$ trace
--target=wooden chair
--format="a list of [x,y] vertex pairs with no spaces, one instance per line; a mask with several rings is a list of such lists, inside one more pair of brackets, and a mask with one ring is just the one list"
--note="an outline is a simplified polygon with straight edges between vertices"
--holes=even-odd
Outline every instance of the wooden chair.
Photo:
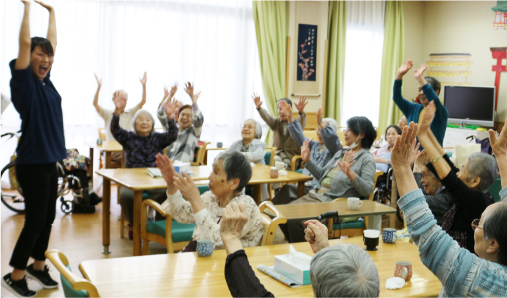
[[316,130],[303,130],[303,135],[308,138],[315,141],[318,141],[318,137],[317,132]]
[[[328,229],[329,239],[336,238],[342,236],[346,236],[350,237],[355,236],[362,236],[364,230],[368,228],[364,219],[359,219],[355,221],[342,223],[334,223],[334,219],[328,219]],[[374,177],[374,186],[376,185],[378,177],[385,174],[381,171],[376,170]],[[368,200],[373,201],[374,191],[369,195]],[[333,201],[345,200],[342,198],[338,198]]]
[[196,159],[193,163],[192,161],[191,164],[193,166],[198,166],[203,165],[204,161],[205,154],[207,145],[212,144],[209,142],[205,142],[201,145],[198,145],[199,150],[198,148],[197,152]]
[[[287,219],[280,213],[270,201],[266,201],[258,205],[261,213],[264,231],[263,237],[261,241],[261,246],[272,245],[275,233],[276,228],[278,225],[287,223]],[[276,217],[272,218],[263,212],[268,209],[270,213]]]
[[[195,224],[182,224],[172,219],[172,217],[160,208],[162,206],[155,201],[149,199],[143,201],[141,213],[141,230],[142,248],[141,255],[148,255],[149,242],[156,242],[166,247],[168,252],[171,253],[182,250],[192,238],[193,232],[195,228]],[[147,209],[148,205],[152,207],[159,213],[167,219],[164,220],[147,223]],[[208,185],[200,185],[198,188],[201,194],[209,190]]]
[[97,289],[90,281],[79,276],[73,273],[70,269],[69,263],[67,257],[61,252],[57,250],[49,250],[45,252],[45,256],[48,258],[61,274],[61,282],[65,297],[100,297],[98,293]]

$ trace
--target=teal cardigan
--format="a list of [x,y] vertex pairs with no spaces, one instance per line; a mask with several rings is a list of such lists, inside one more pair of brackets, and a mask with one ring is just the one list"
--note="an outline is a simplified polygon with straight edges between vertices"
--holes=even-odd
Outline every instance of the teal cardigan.
[[[421,260],[425,266],[435,274],[442,284],[441,297],[507,297],[507,267],[500,264],[482,259],[463,248],[438,226],[421,190],[417,189],[405,195],[398,201],[398,205],[404,214],[408,230],[414,242],[418,246]],[[507,200],[507,187],[499,192],[503,200]]]
[[[446,130],[448,117],[448,112],[445,106],[443,106],[438,96],[429,84],[425,84],[422,88],[422,90],[429,102],[435,101],[436,110],[435,117],[431,125],[431,129],[437,140],[442,145]],[[401,92],[402,80],[395,80],[393,91],[393,99],[396,104],[405,115],[408,123],[413,122],[418,124],[419,116],[424,107],[422,104],[414,103],[403,98]]]

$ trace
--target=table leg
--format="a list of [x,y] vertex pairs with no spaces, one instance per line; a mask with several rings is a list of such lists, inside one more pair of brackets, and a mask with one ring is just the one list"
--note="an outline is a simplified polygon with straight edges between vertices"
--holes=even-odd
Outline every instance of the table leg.
[[93,174],[94,176],[93,170],[94,158],[93,156],[94,152],[94,148],[92,147],[91,146],[89,152],[90,162],[89,171],[88,171],[91,181],[92,189],[93,187]]
[[305,182],[301,181],[299,182],[298,183],[298,191],[297,198],[299,198],[305,195]]
[[368,229],[372,229],[380,231],[383,229],[381,229],[382,221],[382,216],[380,215],[375,215],[373,216],[367,216],[367,227]]
[[110,243],[110,200],[111,192],[110,187],[111,181],[104,177],[103,182],[103,188],[102,215],[103,223],[102,221],[103,228],[102,232],[103,236],[103,251],[102,253],[106,254],[110,253],[109,247]]
[[105,152],[105,163],[104,168],[106,169],[111,168],[111,162],[112,164],[111,155],[113,153],[109,152]]
[[142,197],[142,192],[143,191],[139,190],[138,191],[134,191],[134,202],[133,223],[133,256],[137,256],[141,255],[141,240],[140,236],[141,226],[141,219]]
[[261,202],[262,188],[262,184],[257,184],[253,185],[253,196],[254,200],[258,206]]

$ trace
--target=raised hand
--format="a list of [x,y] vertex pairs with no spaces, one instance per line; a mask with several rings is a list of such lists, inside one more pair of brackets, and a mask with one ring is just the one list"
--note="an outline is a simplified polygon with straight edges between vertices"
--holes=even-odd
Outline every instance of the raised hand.
[[279,106],[282,111],[289,117],[291,114],[292,116],[292,109],[288,103],[283,100],[279,102]]
[[403,62],[399,69],[397,73],[400,78],[403,76],[412,68],[413,64],[412,60],[408,60],[407,63]]
[[299,113],[303,113],[304,111],[304,109],[308,102],[304,96],[300,96],[299,101],[299,102],[295,104],[296,108],[298,109]]
[[[49,5],[44,3],[45,2],[35,0],[33,1],[39,4],[45,8],[49,11],[53,10],[53,7]],[[28,1],[21,1],[24,2],[30,2]]]
[[124,110],[126,106],[126,101],[119,98],[120,94],[120,91],[116,91],[114,94],[113,99],[113,101],[115,105],[115,109],[114,114],[117,116],[124,111]]
[[426,150],[425,150],[418,152],[416,157],[414,166],[420,168],[422,168],[426,166],[430,161],[430,160],[428,157],[428,153],[426,153]]
[[246,209],[245,203],[230,202],[223,210],[221,222],[220,227],[220,233],[223,239],[225,237],[230,237],[239,239],[244,226],[248,219],[248,215]]
[[31,0],[21,0],[21,2],[25,5],[30,5],[31,4]]
[[170,100],[169,94],[170,96],[170,94],[169,90],[167,86],[164,86],[164,100],[169,98]]
[[[199,191],[193,180],[184,172],[182,172],[183,176],[176,174],[173,178],[173,182],[174,186],[178,188],[183,196],[186,200],[193,204],[198,200],[201,200]],[[196,213],[198,212],[194,210]]]
[[350,168],[356,161],[357,160],[353,160],[354,155],[351,150],[348,150],[344,155],[342,161],[338,161],[338,165],[343,173],[347,175],[348,177],[350,169]]
[[414,74],[415,78],[419,78],[423,76],[424,73],[427,68],[428,67],[424,64],[421,64],[420,68],[415,70]]
[[164,104],[164,110],[166,114],[168,119],[171,120],[172,120],[174,111],[176,110],[176,99],[170,100],[172,99],[168,99]]
[[430,129],[430,127],[435,115],[436,109],[434,101],[431,101],[424,109],[424,113],[420,122],[419,127],[417,134],[419,136],[425,135]]
[[317,112],[317,123],[320,128],[321,129],[325,128],[324,127],[322,120],[323,120],[322,111],[322,110],[320,107]]
[[257,109],[260,109],[263,102],[260,99],[260,95],[259,95],[256,93],[255,92],[252,96],[252,98],[254,101],[255,105]]
[[143,86],[146,86],[147,80],[147,74],[145,71],[144,74],[142,78],[140,78],[140,81]]
[[198,91],[194,96],[195,97],[195,101],[197,101],[200,96],[201,92],[202,91]]
[[413,122],[410,122],[409,126],[404,126],[402,136],[398,136],[391,155],[391,162],[394,168],[399,167],[407,166],[410,168],[412,164],[412,159],[414,144],[418,129],[418,125]]
[[309,140],[305,140],[303,143],[303,145],[301,147],[301,156],[302,160],[306,163],[309,161],[310,157]]
[[97,82],[98,84],[98,88],[101,88],[102,84],[102,80],[100,77],[100,80],[96,74],[94,74]]
[[177,174],[171,161],[166,155],[163,155],[159,153],[156,156],[156,164],[157,166],[160,170],[162,175],[168,186],[168,187],[172,187],[173,185],[173,177]]
[[171,99],[174,96],[177,91],[178,84],[176,81],[171,87],[170,93]]
[[325,248],[329,246],[328,237],[328,230],[326,226],[321,223],[317,220],[309,220],[304,223],[308,227],[304,230],[305,234],[305,238],[307,242],[309,242],[313,252],[316,253]]
[[413,165],[416,159],[419,152],[420,142],[419,144],[415,138],[414,140],[412,154],[411,160],[411,164]]
[[489,131],[490,139],[490,143],[492,150],[496,157],[505,156],[503,157],[507,156],[507,118],[506,121],[498,138],[496,136],[493,130],[491,128]]

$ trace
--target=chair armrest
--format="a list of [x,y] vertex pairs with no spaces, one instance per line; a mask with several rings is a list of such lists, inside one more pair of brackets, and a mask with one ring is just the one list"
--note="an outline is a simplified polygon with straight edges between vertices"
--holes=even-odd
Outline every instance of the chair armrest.
[[293,156],[293,157],[291,161],[291,171],[296,171],[296,164],[297,160],[302,159],[301,155],[297,155]]
[[156,211],[162,215],[162,216],[167,217],[169,214],[166,213],[162,208],[160,204],[153,200],[149,199],[145,200],[143,200],[142,205],[142,214],[142,219],[146,219],[146,217],[143,217],[143,214],[146,215],[147,206],[153,207]]
[[278,224],[283,224],[287,222],[287,218],[281,213],[278,210],[273,204],[271,201],[263,201],[259,206],[260,212],[263,213],[266,208],[270,210],[271,212],[275,217],[272,221],[273,223]]

